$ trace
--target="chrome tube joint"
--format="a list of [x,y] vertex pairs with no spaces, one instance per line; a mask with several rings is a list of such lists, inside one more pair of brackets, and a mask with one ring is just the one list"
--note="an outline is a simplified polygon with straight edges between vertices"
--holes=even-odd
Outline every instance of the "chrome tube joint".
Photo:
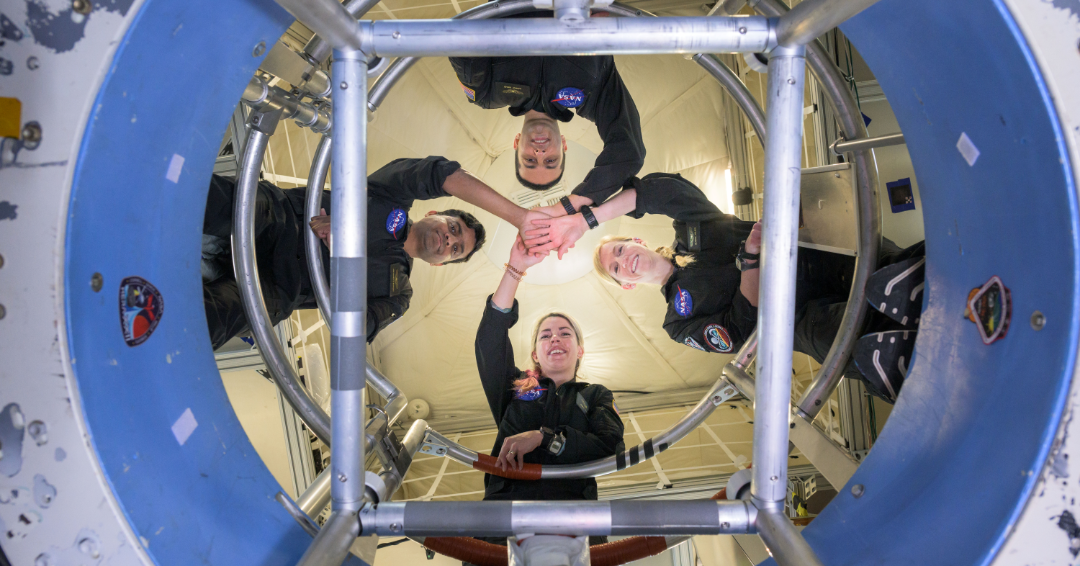
[[765,148],[765,192],[759,301],[757,330],[758,340],[754,431],[752,500],[759,509],[782,508],[786,494],[794,315],[801,171],[801,151],[803,94],[805,86],[805,47],[777,47],[771,54],[769,63],[766,112],[769,135]]
[[387,503],[365,506],[359,514],[364,535],[425,537],[432,536],[509,536],[526,533],[577,536],[625,536],[646,535],[661,536],[735,534],[753,534],[759,512],[749,502],[705,500],[690,501],[663,500],[659,501],[570,501],[548,502],[522,501],[476,501]]
[[360,527],[356,511],[334,511],[298,563],[298,566],[316,566],[339,565],[343,563],[349,554],[350,547],[359,535]]
[[787,46],[805,45],[839,25],[879,0],[804,0],[780,18],[777,28],[777,40],[780,45]]
[[242,99],[255,111],[266,113],[281,110],[281,119],[293,119],[299,127],[309,128],[318,133],[326,133],[330,128],[330,118],[324,106],[317,106],[299,100],[290,93],[278,87],[269,87],[265,81],[258,77],[253,77],[245,89]]
[[788,517],[781,510],[775,511],[769,511],[759,510],[756,519],[757,532],[777,564],[782,565],[821,566],[823,565],[807,542],[795,528]]

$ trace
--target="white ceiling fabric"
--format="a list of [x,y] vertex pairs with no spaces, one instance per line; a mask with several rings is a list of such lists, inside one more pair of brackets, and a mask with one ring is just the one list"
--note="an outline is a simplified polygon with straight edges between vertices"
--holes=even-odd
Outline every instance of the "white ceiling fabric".
[[[559,286],[522,285],[518,293],[522,318],[511,334],[520,367],[526,367],[531,326],[539,315],[557,309],[577,317],[586,336],[582,378],[618,390],[661,391],[712,384],[728,357],[703,353],[671,341],[661,326],[666,306],[658,287],[646,286],[630,292],[615,288],[591,274]],[[488,412],[475,365],[473,342],[486,297],[495,290],[502,272],[480,253],[467,264],[435,267],[416,261],[411,279],[415,291],[408,313],[383,331],[371,346],[375,364],[411,398],[422,398],[430,403],[432,419]],[[498,155],[510,150],[521,121],[504,110],[484,110],[468,103],[446,58],[421,60],[399,81],[383,104],[369,130],[369,167],[373,170],[395,158],[445,155],[483,179]],[[657,171],[681,173],[717,200],[723,193],[724,171],[728,166],[720,104],[724,93],[719,84],[696,64],[678,56],[616,57],[618,68],[639,109],[647,155],[641,175]],[[639,221],[626,218],[615,221],[614,231],[642,237],[654,245],[669,244],[674,235],[667,218],[650,216]],[[597,154],[603,147],[594,124],[577,117],[561,129],[566,138]],[[414,220],[430,210],[457,208],[474,211],[474,206],[449,198],[417,204],[412,211]],[[507,194],[522,189],[512,176],[498,181],[486,178],[497,191]],[[477,214],[491,233],[498,222],[482,211]],[[572,254],[592,254],[592,249],[573,249]]]

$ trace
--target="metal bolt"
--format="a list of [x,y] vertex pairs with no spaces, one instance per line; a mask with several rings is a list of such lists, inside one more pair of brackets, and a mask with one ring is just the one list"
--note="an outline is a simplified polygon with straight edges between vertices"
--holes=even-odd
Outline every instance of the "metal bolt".
[[775,475],[770,477],[770,481],[772,481],[774,482],[778,480],[779,479],[777,475],[776,477]]
[[338,478],[339,482],[343,482],[342,483],[346,482],[347,478],[344,473],[339,473]]
[[721,527],[724,531],[725,530],[730,528],[730,523],[728,522],[725,522],[721,523]]
[[264,41],[260,41],[254,48],[252,53],[253,57],[260,57],[265,53],[266,49],[266,44]]
[[396,31],[394,31],[392,35],[392,38],[395,39],[399,39],[400,37],[400,32]]
[[27,66],[29,70],[35,70],[39,68],[39,62],[38,57],[32,56],[27,59]]
[[347,83],[343,81],[344,82],[341,82],[339,86],[341,90],[346,90],[348,87]]
[[1039,331],[1043,329],[1045,325],[1046,320],[1044,315],[1039,311],[1035,311],[1032,315],[1030,321],[1031,326],[1035,331]]
[[27,425],[27,431],[37,444],[39,446],[46,444],[48,440],[47,432],[48,428],[46,424],[40,420],[36,420]]
[[822,404],[822,400],[818,399],[819,400],[815,400],[815,406],[820,406]]
[[93,292],[98,292],[102,289],[103,285],[103,277],[100,273],[96,272],[92,275],[90,284]]
[[861,484],[856,484],[852,486],[851,491],[852,495],[856,498],[861,498],[865,491],[865,487]]
[[397,523],[391,523],[389,527],[391,531],[397,533],[401,532],[402,528],[401,524]]
[[790,429],[794,429],[795,428],[795,424],[793,421],[789,426]]
[[788,84],[792,85],[796,84],[796,82],[794,78],[790,78],[787,80]]
[[738,30],[740,34],[746,34],[747,32],[747,28],[745,27],[740,27]]
[[85,538],[79,541],[78,546],[79,550],[84,553],[95,559],[100,557],[100,552],[97,543],[93,539]]
[[42,139],[42,130],[40,126],[37,122],[28,122],[22,127],[21,134],[22,146],[27,149],[32,150],[37,148]]
[[72,7],[74,11],[80,14],[85,15],[89,14],[93,8],[92,3],[88,0],[72,0]]

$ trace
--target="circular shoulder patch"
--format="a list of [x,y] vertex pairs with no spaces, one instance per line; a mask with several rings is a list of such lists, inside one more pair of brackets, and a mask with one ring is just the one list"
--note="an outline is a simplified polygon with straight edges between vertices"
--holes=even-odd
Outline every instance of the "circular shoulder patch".
[[567,108],[575,108],[580,106],[583,104],[585,95],[581,89],[570,87],[565,87],[556,92],[556,98],[551,101]]
[[726,329],[717,324],[709,324],[704,331],[704,337],[708,346],[715,351],[723,353],[731,352],[733,348],[733,343]]
[[693,307],[693,301],[689,292],[677,287],[677,292],[673,300],[673,304],[674,308],[679,315],[685,317],[689,316],[691,314]]
[[388,216],[386,222],[386,230],[396,239],[398,239],[398,233],[402,231],[405,227],[407,222],[407,214],[402,208],[394,208]]
[[163,314],[163,300],[161,294],[151,283],[137,276],[132,276],[124,279],[121,284],[119,292],[120,314],[123,337],[128,346],[138,346],[147,340],[157,327]]
[[684,344],[697,350],[706,351],[704,347],[702,346],[695,340],[691,337],[687,337],[684,341]]
[[539,399],[543,394],[546,389],[540,388],[536,388],[523,392],[519,392],[515,394],[515,399],[526,401],[533,401]]

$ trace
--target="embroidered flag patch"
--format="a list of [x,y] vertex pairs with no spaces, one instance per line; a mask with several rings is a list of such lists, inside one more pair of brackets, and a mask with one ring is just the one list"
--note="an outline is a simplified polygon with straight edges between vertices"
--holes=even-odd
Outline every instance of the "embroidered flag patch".
[[398,239],[398,233],[406,227],[407,219],[407,215],[403,209],[394,208],[388,216],[386,222],[386,230],[396,239]]
[[565,87],[556,92],[556,98],[551,101],[567,108],[575,108],[580,106],[583,104],[585,95],[581,89],[570,87]]
[[677,292],[673,302],[676,312],[685,318],[691,314],[693,307],[693,301],[689,292],[680,288],[682,287],[677,287]]
[[515,399],[526,401],[533,401],[539,399],[543,394],[547,390],[544,388],[536,388],[523,392],[519,392],[515,394]]
[[709,324],[704,331],[704,336],[709,347],[718,352],[727,353],[732,351],[733,343],[726,329],[717,324]]
[[470,101],[475,102],[475,90],[470,88],[466,86],[462,83],[460,83],[465,94]]

